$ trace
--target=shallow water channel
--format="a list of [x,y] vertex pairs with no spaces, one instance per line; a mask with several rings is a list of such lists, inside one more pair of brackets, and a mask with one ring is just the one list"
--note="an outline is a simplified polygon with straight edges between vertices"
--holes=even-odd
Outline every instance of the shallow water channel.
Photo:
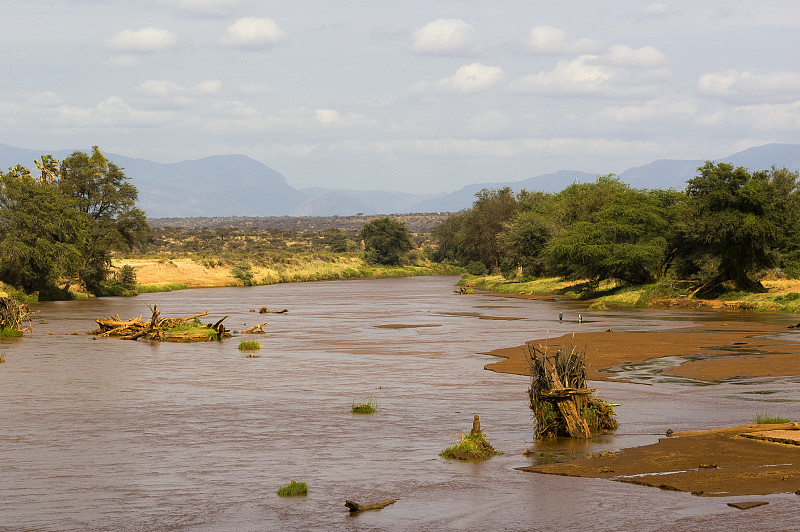
[[[7,363],[0,365],[0,530],[539,530],[593,529],[608,530],[785,529],[800,521],[797,495],[708,498],[609,481],[541,475],[516,470],[540,460],[654,443],[664,431],[730,426],[752,422],[759,412],[800,419],[800,393],[796,384],[784,381],[703,386],[652,379],[653,367],[642,369],[642,384],[592,382],[603,398],[618,404],[619,433],[585,443],[562,441],[535,444],[541,456],[522,456],[532,444],[533,421],[525,400],[528,378],[485,371],[483,365],[497,359],[479,353],[536,338],[590,330],[658,330],[721,317],[711,312],[587,312],[584,304],[568,301],[528,301],[485,294],[454,295],[452,276],[191,290],[141,296],[168,318],[210,310],[209,322],[227,315],[226,326],[240,330],[267,320],[267,334],[196,345],[100,339],[84,334],[98,317],[150,315],[148,307],[136,297],[36,304],[35,333],[21,340],[0,340]],[[505,453],[482,463],[459,463],[437,457],[456,435],[469,429],[476,412],[491,444]],[[350,515],[344,505],[345,498],[367,503],[389,498],[399,501],[383,510]],[[307,497],[279,498],[275,490],[292,479],[309,483]],[[380,409],[373,415],[351,414],[350,405],[367,397],[376,399]],[[263,345],[258,358],[247,358],[236,348],[242,339],[255,339]],[[727,507],[726,501],[769,500],[769,506],[743,511]],[[290,309],[286,314],[261,315],[249,311],[263,306]],[[636,368],[626,368],[625,378],[636,378]],[[773,315],[755,315],[760,320],[781,319]],[[387,328],[380,325],[411,325],[424,327]]]

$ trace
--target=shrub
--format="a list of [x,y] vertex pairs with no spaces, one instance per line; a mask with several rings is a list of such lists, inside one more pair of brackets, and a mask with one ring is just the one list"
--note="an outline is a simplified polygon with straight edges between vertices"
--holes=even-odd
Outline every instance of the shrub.
[[243,261],[235,263],[231,270],[231,274],[243,284],[243,286],[253,286],[254,282],[254,277],[251,264]]
[[308,491],[308,487],[306,482],[296,482],[292,479],[290,483],[280,487],[277,491],[277,495],[284,497],[307,495]]
[[488,269],[485,264],[479,261],[474,260],[469,262],[466,266],[466,270],[470,275],[479,276],[483,276],[488,274]]

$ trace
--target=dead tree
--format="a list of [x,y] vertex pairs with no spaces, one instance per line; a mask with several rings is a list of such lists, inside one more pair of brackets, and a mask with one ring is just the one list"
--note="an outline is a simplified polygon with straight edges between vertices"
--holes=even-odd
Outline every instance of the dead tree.
[[[529,405],[533,412],[536,420],[535,438],[539,439],[558,436],[567,436],[575,438],[591,438],[593,428],[604,431],[611,425],[616,429],[616,423],[613,419],[613,410],[606,402],[591,396],[595,390],[586,387],[586,365],[585,360],[586,348],[578,349],[570,343],[567,348],[558,347],[554,354],[548,354],[548,344],[542,345],[530,342],[526,344],[531,376],[531,384],[528,391],[529,397]],[[601,418],[610,417],[611,422]]]
[[[28,310],[24,304],[21,304],[13,298],[9,297],[0,297],[0,330],[4,329],[8,329],[22,333],[26,330],[31,328]],[[27,320],[30,323],[28,328],[23,327],[23,322]]]

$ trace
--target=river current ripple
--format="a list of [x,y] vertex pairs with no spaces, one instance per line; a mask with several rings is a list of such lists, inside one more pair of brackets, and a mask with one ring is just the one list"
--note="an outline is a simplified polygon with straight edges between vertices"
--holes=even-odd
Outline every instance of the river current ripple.
[[[712,313],[631,311],[588,313],[580,302],[508,299],[486,294],[454,295],[452,276],[191,290],[129,298],[36,304],[33,336],[0,342],[7,363],[0,365],[0,530],[531,530],[595,529],[678,530],[749,528],[765,530],[763,508],[775,517],[774,530],[800,520],[795,494],[758,497],[771,505],[745,512],[727,507],[728,498],[705,498],[603,480],[566,478],[517,471],[537,460],[521,455],[532,443],[533,424],[526,401],[527,378],[485,371],[483,365],[496,359],[479,354],[534,338],[587,330],[660,330],[715,317]],[[737,385],[626,384],[593,383],[603,398],[618,403],[619,434],[582,443],[564,441],[537,444],[537,449],[550,454],[580,454],[653,443],[666,431],[745,424],[764,411],[799,419],[798,387],[784,382]],[[227,327],[240,330],[267,320],[266,335],[199,344],[177,344],[98,339],[86,334],[97,317],[150,315],[147,305],[158,304],[163,316],[187,316],[209,309],[213,321],[227,315]],[[468,430],[477,412],[490,442],[505,454],[481,463],[450,462],[437,456],[457,434]],[[343,501],[374,502],[388,497],[399,502],[380,511],[349,515]],[[281,498],[274,492],[292,479],[310,484],[307,497]],[[374,415],[351,414],[351,403],[373,397],[380,407]],[[263,345],[258,358],[247,358],[236,348],[241,339],[255,339]],[[262,307],[290,309],[286,314],[261,315],[249,311]],[[412,325],[425,327],[386,328],[379,325]]]

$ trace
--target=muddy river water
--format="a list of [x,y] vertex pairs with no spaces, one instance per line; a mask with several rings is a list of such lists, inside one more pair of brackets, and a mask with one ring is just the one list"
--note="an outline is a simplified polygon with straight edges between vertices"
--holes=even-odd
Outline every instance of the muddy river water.
[[[528,378],[485,371],[483,365],[497,359],[479,353],[544,336],[591,330],[657,330],[720,317],[714,313],[637,311],[589,313],[580,302],[509,299],[486,294],[454,295],[452,276],[191,290],[141,296],[149,304],[158,304],[163,316],[187,316],[208,309],[214,321],[226,315],[228,328],[241,329],[267,321],[266,335],[199,344],[179,344],[94,338],[85,334],[97,317],[150,315],[140,298],[118,298],[37,304],[33,325],[36,333],[21,340],[0,340],[6,363],[0,366],[0,530],[605,530],[792,529],[800,524],[800,499],[793,494],[752,497],[702,497],[610,481],[541,475],[516,470],[544,458],[521,455],[532,444],[532,416],[525,402]],[[618,404],[619,433],[585,442],[558,441],[534,445],[544,456],[568,456],[654,443],[666,431],[733,426],[751,422],[759,412],[800,419],[800,389],[787,380],[704,386],[653,379],[654,367],[644,367],[640,383],[592,382],[603,398]],[[476,412],[491,444],[505,453],[482,463],[453,462],[437,457],[456,435],[469,429]],[[350,515],[344,505],[345,498],[367,503],[389,498],[399,501],[383,510]],[[291,479],[309,483],[307,497],[281,498],[274,492]],[[380,409],[373,415],[351,414],[351,403],[373,397]],[[247,358],[236,348],[241,339],[255,339],[263,345],[258,358]],[[769,505],[746,511],[729,508],[726,501],[769,500]],[[249,311],[262,307],[290,309],[286,314],[261,315]],[[627,378],[637,379],[636,368],[625,368]]]

